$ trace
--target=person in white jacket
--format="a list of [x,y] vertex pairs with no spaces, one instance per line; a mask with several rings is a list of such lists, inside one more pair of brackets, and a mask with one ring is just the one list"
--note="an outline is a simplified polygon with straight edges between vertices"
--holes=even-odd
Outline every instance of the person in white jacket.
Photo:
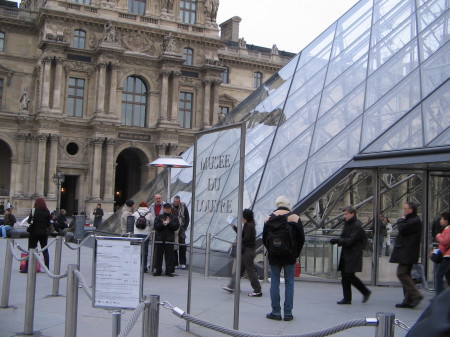
[[[149,235],[152,229],[153,229],[154,217],[152,213],[149,210],[148,204],[145,202],[141,202],[137,210],[132,214],[135,218],[134,233],[135,237],[145,238],[144,245],[144,255],[143,259],[144,273],[148,273],[148,267],[147,263],[148,259]],[[145,217],[147,224],[146,229],[140,229],[136,227],[136,222],[141,216]]]

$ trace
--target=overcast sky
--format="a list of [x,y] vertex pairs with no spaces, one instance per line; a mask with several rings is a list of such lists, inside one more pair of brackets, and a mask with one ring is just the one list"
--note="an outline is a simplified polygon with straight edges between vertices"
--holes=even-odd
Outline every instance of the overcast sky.
[[[242,20],[240,24],[240,35],[248,43],[270,48],[274,43],[281,50],[297,53],[354,5],[359,0],[219,0],[220,2],[217,20],[218,25],[234,16],[239,16]],[[15,1],[20,3],[20,0]]]
[[242,20],[240,24],[240,36],[248,43],[270,48],[274,43],[281,50],[297,53],[354,5],[359,0],[220,0],[217,22],[219,24],[234,16],[239,16]]

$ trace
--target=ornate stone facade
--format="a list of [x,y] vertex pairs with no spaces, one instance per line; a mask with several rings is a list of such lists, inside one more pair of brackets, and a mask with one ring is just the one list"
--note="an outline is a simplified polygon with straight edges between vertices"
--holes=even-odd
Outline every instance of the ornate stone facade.
[[107,214],[111,214],[115,204],[120,205],[155,176],[156,170],[145,165],[162,155],[179,154],[193,144],[195,132],[210,127],[254,90],[254,72],[261,73],[263,82],[289,61],[295,54],[244,44],[238,35],[239,18],[235,17],[222,24],[222,36],[216,21],[219,0],[189,0],[196,3],[196,11],[190,14],[195,23],[187,23],[179,1],[144,0],[140,1],[112,0],[59,1],[55,0],[26,0],[17,8],[0,5],[0,32],[2,37],[0,53],[0,192],[0,199],[10,199],[19,215],[27,213],[35,197],[44,196],[50,208],[55,209],[57,191],[51,177],[59,169],[66,178],[62,186],[61,207],[73,212],[85,212],[89,217],[97,203],[101,203]]

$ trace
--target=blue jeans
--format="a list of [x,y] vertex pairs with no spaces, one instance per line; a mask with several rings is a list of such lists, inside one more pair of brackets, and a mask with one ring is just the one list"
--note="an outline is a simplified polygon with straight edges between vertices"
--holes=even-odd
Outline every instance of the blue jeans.
[[436,275],[436,280],[435,284],[436,290],[436,295],[440,294],[444,289],[444,280],[443,282],[444,276],[446,279],[449,286],[450,284],[450,258],[444,258],[440,264],[438,264],[438,269]]
[[280,265],[270,265],[271,279],[270,295],[271,299],[272,314],[277,315],[277,316],[281,315],[280,296],[280,276],[282,268],[284,268],[285,288],[284,315],[292,315],[293,304],[294,288],[294,264],[282,266]]
[[1,227],[0,225],[1,229],[1,236],[5,238],[7,237],[7,230],[10,230],[12,227],[8,225],[2,225]]

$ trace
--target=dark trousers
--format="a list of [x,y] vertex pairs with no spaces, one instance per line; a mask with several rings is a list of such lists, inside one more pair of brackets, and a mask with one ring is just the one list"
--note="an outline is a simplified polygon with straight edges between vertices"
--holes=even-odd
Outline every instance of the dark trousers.
[[348,301],[352,301],[352,294],[351,285],[355,286],[363,295],[366,295],[370,293],[369,289],[365,286],[361,280],[356,276],[354,272],[347,272],[341,271],[342,278],[341,282],[343,290],[343,295],[344,299]]
[[173,254],[174,248],[172,244],[156,243],[155,246],[155,271],[158,275],[162,273],[162,266],[163,258],[164,256],[165,266],[165,272],[166,274],[170,274],[174,272],[173,258],[174,254],[174,252]]
[[147,272],[148,270],[148,256],[149,242],[149,238],[147,235],[143,234],[135,234],[135,237],[147,239],[143,242],[143,258],[142,263],[144,272]]
[[[33,249],[37,248],[37,244],[39,241],[41,249],[47,245],[48,240],[48,236],[46,235],[30,235],[28,242],[28,249]],[[45,264],[48,269],[49,267],[49,256],[48,249],[47,249],[42,252],[44,259]],[[26,264],[25,271],[29,270],[28,269],[28,261],[27,259]]]
[[440,264],[438,264],[436,275],[436,280],[435,284],[436,290],[436,296],[444,290],[444,284],[443,280],[445,276],[447,283],[450,287],[450,258],[446,257],[447,258],[444,258]]
[[397,270],[397,276],[401,283],[403,287],[404,298],[403,303],[411,305],[414,301],[422,296],[416,287],[412,279],[411,273],[412,265],[408,264],[399,264]]
[[[256,254],[254,249],[249,248],[245,248],[243,255],[242,253],[241,270],[241,277],[245,270],[247,271],[247,275],[252,287],[254,292],[257,293],[261,292],[261,287],[256,271],[254,264],[254,259]],[[228,287],[234,289],[235,287],[235,273],[233,270],[233,274]],[[236,265],[236,263],[233,264]]]
[[183,238],[179,238],[179,244],[184,244],[182,245],[178,245],[178,249],[174,249],[174,266],[182,265],[186,265],[186,252],[185,239]]

